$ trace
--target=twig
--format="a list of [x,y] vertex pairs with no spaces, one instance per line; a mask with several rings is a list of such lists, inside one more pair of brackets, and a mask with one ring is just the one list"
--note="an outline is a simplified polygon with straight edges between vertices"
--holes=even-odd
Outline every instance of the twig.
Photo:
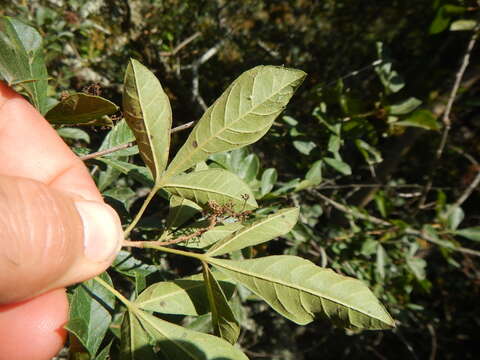
[[[107,149],[89,154],[80,157],[81,160],[84,161],[94,158],[102,156],[121,150],[131,147],[135,145],[135,142],[129,142],[131,143],[127,143],[123,144]],[[196,122],[192,121],[191,122],[178,126],[172,129],[171,129],[170,133],[172,134],[192,127],[195,123]]]
[[440,143],[437,149],[431,173],[422,197],[419,203],[419,208],[422,208],[431,189],[433,182],[433,177],[438,164],[442,156],[447,140],[451,126],[450,114],[466,69],[469,64],[472,51],[476,43],[479,34],[480,24],[475,27],[475,28],[465,51],[462,62],[459,69],[456,74],[454,84],[449,95],[446,107],[443,113],[442,120],[444,127]]
[[175,56],[176,54],[190,43],[202,35],[201,32],[197,32],[192,35],[184,40],[171,51],[165,52],[160,52],[160,56],[168,57],[171,56]]
[[434,360],[436,359],[437,347],[437,339],[435,330],[432,324],[430,322],[428,325],[427,323],[427,328],[431,336],[431,351],[430,355],[429,360]]
[[[357,218],[369,221],[375,224],[385,226],[395,227],[396,225],[382,219],[375,217],[371,215],[362,213],[358,211],[355,211],[329,198],[315,190],[311,190],[311,192],[323,200],[327,202],[331,205],[338,210],[351,215]],[[457,247],[452,244],[438,240],[423,231],[416,230],[410,227],[403,229],[405,234],[415,236],[423,239],[428,242],[459,252],[475,256],[480,257],[480,252],[475,250],[462,247]]]
[[452,211],[456,208],[461,206],[469,197],[476,188],[480,183],[480,171],[478,171],[476,176],[469,186],[467,187],[463,193],[457,200],[449,209],[446,214],[446,217],[448,217]]

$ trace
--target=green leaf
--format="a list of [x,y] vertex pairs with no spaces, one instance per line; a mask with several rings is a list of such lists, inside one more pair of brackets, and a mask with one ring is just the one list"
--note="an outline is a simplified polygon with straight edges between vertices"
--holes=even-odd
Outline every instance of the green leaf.
[[394,321],[385,309],[365,284],[358,280],[337,274],[331,270],[319,267],[307,260],[294,256],[283,255],[281,256],[269,256],[257,259],[239,261],[208,258],[208,262],[261,297],[274,309],[287,318],[301,325],[309,323],[317,317],[329,319],[337,325],[350,328],[367,329],[386,329],[394,327]]
[[209,305],[212,313],[212,323],[215,335],[220,337],[226,340],[232,344],[236,342],[240,333],[240,327],[221,287],[208,267],[208,265],[204,263],[203,269],[203,273]]
[[377,149],[366,142],[360,139],[355,139],[355,143],[357,147],[363,156],[366,162],[370,165],[376,164],[382,162],[383,160],[381,153]]
[[470,20],[462,19],[463,20],[458,20],[453,22],[450,26],[450,31],[467,31],[474,30],[478,23],[474,20]]
[[111,341],[108,345],[104,347],[101,351],[95,358],[95,360],[109,360],[111,359],[110,354],[110,350],[113,343],[113,341]]
[[458,206],[452,209],[451,208],[452,205],[448,206],[447,209],[448,213],[447,224],[450,230],[456,230],[465,217],[465,214],[462,208]]
[[[258,207],[251,189],[239,177],[234,174],[224,170],[218,169],[210,169],[201,171],[184,174],[172,178],[169,183],[163,185],[163,189],[179,197],[193,201],[199,205],[204,206],[210,201],[214,201],[220,204],[233,203],[235,211],[244,210],[250,210]],[[245,200],[246,196],[249,199]]]
[[476,241],[480,241],[480,226],[476,226],[476,227],[465,228],[458,230],[457,229],[454,233],[457,235]]
[[422,104],[422,101],[414,97],[410,97],[410,98],[403,100],[400,102],[389,107],[389,113],[392,115],[404,115],[409,113],[413,111],[419,106]]
[[379,274],[381,279],[385,279],[385,267],[387,256],[386,252],[382,245],[379,242],[376,248],[376,270],[378,274]]
[[273,188],[277,180],[278,176],[276,169],[272,168],[268,168],[262,173],[260,189],[260,193],[262,197],[269,193]]
[[102,119],[103,116],[115,113],[119,109],[116,105],[107,99],[97,96],[81,93],[76,93],[70,95],[52,108],[45,114],[45,118],[52,124],[74,125],[109,125],[112,123]]
[[309,155],[311,152],[316,146],[316,145],[314,142],[310,141],[302,141],[297,140],[293,141],[293,146],[301,153],[305,155]]
[[90,137],[88,133],[81,129],[64,127],[56,130],[58,135],[62,137],[63,138],[74,140],[82,140],[86,142],[86,143],[90,143]]
[[[136,300],[135,305],[142,309],[162,313],[197,316],[209,312],[208,300],[204,281],[198,276],[191,277],[167,282],[159,282],[152,285],[142,292]],[[232,295],[236,286],[230,282],[222,280],[220,285],[229,299]]]
[[225,359],[232,360],[249,360],[241,351],[224,340],[214,336],[193,331],[185,328],[165,321],[143,311],[139,310],[136,314],[141,322],[144,329],[154,338],[156,347],[158,347],[164,359],[187,360]]
[[332,158],[324,158],[323,160],[330,166],[339,172],[344,175],[350,175],[352,174],[350,166],[346,163],[340,160],[339,160]]
[[323,163],[322,160],[317,160],[319,161],[314,162],[311,167],[308,171],[305,176],[305,179],[311,183],[313,185],[317,185],[321,183],[322,179],[322,167]]
[[142,158],[151,171],[156,182],[162,174],[166,166],[168,159],[170,143],[170,135],[172,120],[172,114],[169,100],[160,83],[154,74],[136,60],[131,59],[127,67],[124,83],[123,102],[123,108],[125,119],[135,135]]
[[[239,221],[234,223],[229,223],[224,225],[220,225],[216,226],[212,229],[204,233],[197,239],[190,241],[187,243],[181,243],[178,245],[184,246],[190,248],[202,249],[207,247],[215,243],[220,240],[225,238],[233,233],[238,231],[244,227]],[[203,222],[202,227],[209,226]]]
[[210,106],[192,131],[186,142],[179,151],[168,167],[166,176],[173,176],[193,166],[198,162],[206,159],[209,155],[242,147],[257,141],[268,131],[276,117],[281,113],[296,89],[301,83],[306,75],[303,71],[273,66],[258,66],[244,73],[234,81],[214,104]]
[[210,256],[217,256],[233,252],[233,251],[242,249],[249,246],[253,246],[270,240],[289,232],[297,222],[299,214],[299,208],[294,207],[280,210],[275,213],[246,226],[224,239],[219,241],[208,250],[207,254]]
[[148,332],[145,330],[140,321],[133,313],[127,311],[123,320],[121,329],[120,360],[156,360],[158,359],[153,351],[152,346],[154,341]]
[[440,127],[437,121],[437,119],[433,114],[433,113],[425,109],[421,109],[416,111],[404,120],[400,121],[394,123],[395,126],[410,126],[423,128],[429,130],[439,130]]
[[[125,144],[133,142],[136,139],[132,131],[124,119],[122,119],[111,129],[105,137],[98,151],[102,151]],[[102,156],[105,157],[116,158],[134,155],[138,153],[138,146],[133,146],[128,148],[117,151]]]
[[123,161],[112,159],[99,157],[98,160],[108,165],[126,175],[130,176],[144,185],[149,187],[153,186],[153,179],[151,174],[149,170],[145,167],[140,166]]
[[[76,287],[70,301],[70,308],[69,321],[65,327],[76,336],[88,351],[92,357],[96,354],[110,325],[112,318],[111,311],[113,311],[115,304],[115,296],[94,280],[89,280]],[[112,285],[110,277],[104,272],[99,276],[105,281]]]
[[447,28],[450,23],[451,19],[450,15],[445,11],[445,6],[440,6],[437,11],[434,19],[430,25],[429,32],[431,34],[437,34],[443,31]]
[[240,170],[237,174],[246,182],[248,183],[254,180],[257,176],[260,166],[260,161],[257,155],[255,154],[249,154],[248,156],[243,159],[242,164]]
[[194,216],[202,211],[202,208],[194,202],[190,200],[185,199],[181,197],[172,195],[170,199],[169,213],[167,218],[166,225],[167,228],[175,228],[179,227],[189,220]]
[[138,259],[135,258],[132,253],[122,250],[117,255],[112,265],[113,269],[122,274],[132,277],[134,277],[139,274],[146,276],[158,271],[158,268],[154,265],[147,264]]
[[44,114],[47,109],[47,98],[48,76],[43,53],[42,40],[40,34],[33,28],[16,19],[8,17],[0,17],[0,74],[9,85],[20,84],[28,94],[31,100],[40,113]]
[[427,264],[425,260],[421,258],[411,256],[407,256],[406,261],[408,266],[418,280],[423,280],[426,278],[425,269]]

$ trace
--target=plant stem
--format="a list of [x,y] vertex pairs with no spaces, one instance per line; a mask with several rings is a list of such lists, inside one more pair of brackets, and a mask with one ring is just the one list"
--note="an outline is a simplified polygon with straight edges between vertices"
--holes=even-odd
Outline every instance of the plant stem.
[[156,184],[150,191],[150,192],[147,197],[144,201],[141,208],[140,209],[135,216],[134,220],[129,225],[124,232],[124,238],[127,239],[130,233],[137,224],[140,219],[142,216],[148,205],[153,198],[156,193],[159,189],[159,188]]
[[176,249],[155,245],[154,242],[144,242],[143,244],[143,248],[150,248],[165,252],[189,257],[197,259],[204,262],[207,257],[203,254],[199,254],[191,252],[184,251]]
[[98,276],[93,279],[100,284],[109,291],[117,297],[127,308],[131,308],[132,304],[131,302],[109,284]]

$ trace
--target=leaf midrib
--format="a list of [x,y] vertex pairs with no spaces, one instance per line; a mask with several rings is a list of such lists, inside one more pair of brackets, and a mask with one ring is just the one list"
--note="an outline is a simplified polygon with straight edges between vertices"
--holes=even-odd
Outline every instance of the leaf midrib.
[[341,302],[326,295],[320,295],[314,292],[310,289],[306,288],[302,286],[293,286],[292,284],[282,281],[279,279],[273,278],[266,276],[261,275],[242,269],[238,269],[234,267],[224,264],[219,265],[218,261],[224,262],[222,260],[214,258],[208,258],[208,262],[214,265],[225,268],[231,271],[239,273],[256,278],[274,283],[307,293],[311,295],[320,297],[358,312],[372,318],[374,318],[384,323],[390,325],[381,319],[376,316],[366,313],[354,306],[349,306]]
[[[166,178],[170,177],[174,174],[176,174],[175,170],[181,167],[189,159],[193,157],[209,142],[227,129],[228,129],[228,126],[224,126],[213,135],[207,138],[200,144],[191,152],[189,157],[185,157],[184,161],[177,163],[177,165],[167,171]],[[233,121],[229,123],[230,126],[238,122],[250,114],[261,105],[275,96],[283,90],[292,84],[295,81],[291,81],[285,86],[280,89],[262,102],[258,104],[249,111],[240,117]],[[234,87],[234,86],[229,89],[227,96],[227,101]],[[197,127],[192,131],[192,134],[196,133]],[[258,74],[254,77],[254,81],[258,75]],[[215,106],[216,102],[215,103],[211,106]],[[210,119],[212,114],[209,114]]]

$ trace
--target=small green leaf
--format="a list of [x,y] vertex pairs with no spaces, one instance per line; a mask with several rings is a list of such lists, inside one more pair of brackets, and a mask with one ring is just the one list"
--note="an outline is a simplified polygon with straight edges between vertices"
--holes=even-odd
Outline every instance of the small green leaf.
[[240,333],[240,326],[233,313],[233,312],[221,287],[210,270],[207,264],[203,264],[203,273],[208,300],[211,312],[212,312],[212,323],[215,335],[220,337],[226,340],[232,344],[236,342]]
[[45,114],[45,118],[52,124],[74,125],[103,125],[110,124],[112,123],[102,119],[103,116],[115,113],[119,109],[116,105],[110,101],[104,98],[83,93],[76,93],[70,95],[52,108]]
[[191,133],[186,142],[178,152],[168,167],[166,176],[169,177],[177,174],[193,166],[198,162],[206,159],[209,155],[242,147],[257,141],[268,131],[276,117],[281,113],[296,89],[301,83],[306,75],[303,71],[273,66],[258,66],[244,73],[234,81],[214,104],[208,108]]
[[480,241],[480,226],[478,226],[476,227],[465,228],[458,230],[457,229],[454,233],[457,235],[476,241]]
[[[70,302],[70,308],[69,321],[66,328],[75,335],[89,352],[92,357],[95,356],[112,321],[112,316],[110,312],[115,308],[115,296],[94,280],[89,280],[79,285],[75,289]],[[111,285],[112,283],[106,271],[99,276]]]
[[151,174],[148,168],[129,163],[124,161],[113,159],[100,157],[98,160],[108,165],[124,174],[129,176],[146,186],[151,187],[153,186],[153,179]]
[[289,232],[297,222],[299,214],[299,208],[286,208],[246,226],[224,239],[219,241],[208,250],[207,254],[210,256],[217,256],[233,252],[233,251],[242,249],[249,246],[253,246],[270,240]]
[[447,29],[448,25],[450,24],[451,18],[450,16],[445,9],[445,6],[440,6],[437,11],[434,19],[430,25],[429,32],[431,34],[437,34]]
[[252,153],[243,159],[240,170],[237,174],[246,182],[248,183],[256,179],[260,166],[260,161],[257,155]]
[[385,279],[385,267],[387,255],[385,250],[382,245],[379,242],[376,248],[376,270],[378,274],[379,274],[381,279]]
[[389,113],[392,115],[404,115],[409,113],[413,111],[419,106],[422,104],[422,101],[414,97],[410,97],[410,98],[403,100],[400,102],[389,107]]
[[302,141],[297,140],[293,141],[293,146],[301,153],[305,155],[309,155],[311,152],[316,146],[316,145],[314,142],[310,141]]
[[122,250],[117,255],[112,265],[113,269],[118,272],[127,276],[134,277],[139,274],[147,276],[159,270],[155,265],[150,265],[145,263],[140,260],[135,258],[132,253]]
[[331,270],[319,267],[307,260],[294,256],[283,255],[281,256],[269,256],[256,259],[239,261],[208,258],[207,261],[228,276],[242,284],[266,301],[274,309],[287,318],[301,325],[309,323],[317,317],[326,318],[340,326],[361,329],[387,329],[395,326],[392,318],[365,284],[358,280],[337,274]]
[[165,321],[143,311],[139,310],[136,313],[143,327],[154,340],[156,346],[165,359],[186,360],[226,359],[231,360],[249,360],[241,351],[224,340],[214,336],[193,331],[185,328]]
[[408,266],[418,280],[423,280],[426,278],[425,269],[427,264],[425,260],[421,258],[411,256],[407,256],[406,261]]
[[260,193],[262,197],[269,193],[273,188],[277,180],[278,176],[276,169],[272,168],[268,168],[262,173],[260,189]]
[[470,20],[462,19],[463,20],[458,20],[453,22],[450,26],[450,31],[467,31],[474,30],[478,23],[478,22],[474,20]]
[[[199,276],[192,277],[166,282],[159,282],[152,285],[142,292],[136,300],[135,305],[142,309],[162,313],[197,316],[209,312],[208,300],[204,281],[200,280]],[[221,280],[220,285],[229,299],[232,295],[235,287],[231,282]]]
[[366,162],[370,165],[376,164],[382,162],[383,160],[381,153],[377,149],[366,142],[360,139],[355,139],[355,143],[357,147],[363,156]]
[[324,158],[323,160],[330,166],[339,172],[344,175],[350,175],[352,174],[350,166],[346,163],[340,160],[339,160],[332,158]]
[[135,135],[142,158],[151,171],[155,180],[158,181],[166,166],[168,159],[170,143],[170,135],[172,120],[172,114],[169,100],[160,83],[154,74],[136,60],[131,59],[127,67],[124,83],[123,104],[125,119]]
[[148,332],[145,330],[140,321],[134,314],[128,311],[125,315],[122,324],[121,330],[120,359],[123,360],[154,360],[158,359],[153,350],[152,346],[154,341]]
[[447,209],[448,213],[447,224],[450,230],[456,230],[465,217],[465,214],[462,208],[458,206],[452,209],[451,210],[450,205]]
[[[111,129],[105,137],[98,151],[102,151],[116,147],[122,145],[133,142],[135,140],[135,136],[124,119],[122,119]],[[138,153],[138,146],[133,146],[128,148],[116,151],[102,156],[105,157],[116,158],[134,155]]]
[[57,129],[57,134],[63,138],[74,140],[82,140],[86,142],[87,144],[90,143],[90,137],[88,133],[81,129],[64,127],[64,128]]
[[224,170],[218,169],[211,169],[180,175],[170,179],[169,183],[163,185],[163,189],[179,197],[193,201],[199,205],[206,206],[209,201],[214,201],[220,204],[233,203],[235,211],[244,210],[250,210],[258,207],[251,189],[239,177],[234,174]]
[[33,28],[16,19],[8,17],[0,17],[0,74],[9,85],[18,84],[22,86],[28,94],[34,105],[42,115],[47,111],[47,98],[48,76],[43,53],[42,39],[39,33]]
[[410,126],[423,128],[429,130],[439,130],[440,127],[438,123],[437,119],[433,114],[433,113],[428,110],[424,109],[420,109],[411,114],[410,116],[403,120],[394,123],[395,126]]

